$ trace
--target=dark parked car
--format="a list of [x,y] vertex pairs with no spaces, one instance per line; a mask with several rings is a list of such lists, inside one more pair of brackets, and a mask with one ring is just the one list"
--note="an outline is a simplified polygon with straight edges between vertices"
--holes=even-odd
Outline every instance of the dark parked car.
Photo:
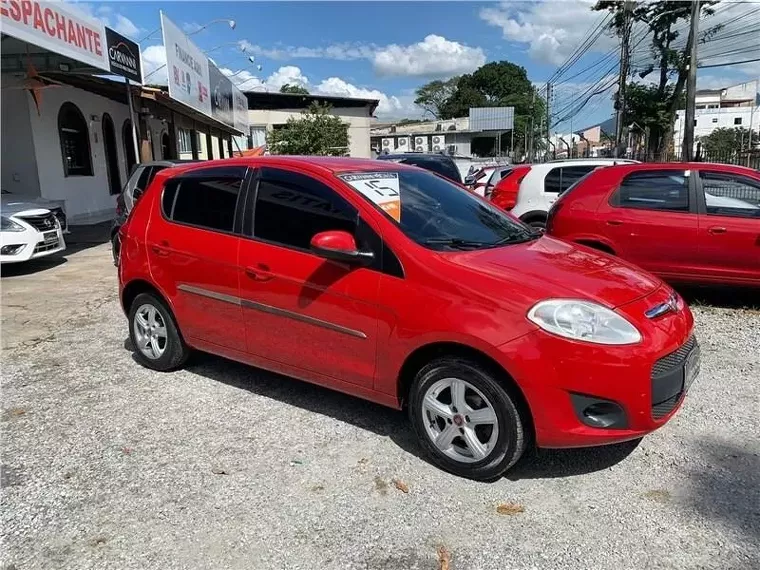
[[403,153],[399,154],[387,154],[378,156],[378,160],[386,160],[420,167],[431,171],[441,175],[459,184],[462,184],[462,179],[458,168],[452,158],[446,155],[438,154],[414,153]]
[[136,202],[159,171],[181,164],[196,162],[192,160],[162,160],[137,164],[126,184],[117,198],[116,215],[112,223],[110,234],[114,264],[117,265],[120,250],[119,231]]

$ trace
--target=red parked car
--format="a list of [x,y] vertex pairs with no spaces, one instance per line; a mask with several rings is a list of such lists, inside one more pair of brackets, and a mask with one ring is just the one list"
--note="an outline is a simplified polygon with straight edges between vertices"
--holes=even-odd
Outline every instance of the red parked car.
[[551,235],[615,254],[672,282],[760,286],[760,171],[738,166],[704,163],[666,163],[611,166],[594,170],[558,199],[550,212],[547,230]]
[[539,234],[488,203],[434,173],[397,163],[339,158],[265,157],[200,163],[160,171],[121,229],[120,295],[138,361],[152,369],[169,370],[183,365],[191,349],[200,349],[407,411],[423,447],[440,467],[476,479],[493,479],[511,467],[528,446],[555,447],[592,446],[639,438],[664,424],[676,412],[700,366],[691,313],[674,291],[655,277],[618,259]]

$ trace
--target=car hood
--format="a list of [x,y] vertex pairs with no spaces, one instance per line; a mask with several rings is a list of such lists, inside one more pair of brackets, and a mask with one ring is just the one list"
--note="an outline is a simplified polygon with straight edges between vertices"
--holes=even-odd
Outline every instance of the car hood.
[[43,198],[20,195],[8,194],[3,194],[0,198],[0,208],[4,214],[10,215],[30,210],[51,209],[61,207],[61,203]]
[[566,298],[589,299],[611,308],[615,308],[643,297],[656,290],[662,283],[658,278],[618,258],[580,246],[545,236],[534,241],[489,249],[453,254],[448,258],[450,262],[513,284],[518,293],[532,302],[548,298]]

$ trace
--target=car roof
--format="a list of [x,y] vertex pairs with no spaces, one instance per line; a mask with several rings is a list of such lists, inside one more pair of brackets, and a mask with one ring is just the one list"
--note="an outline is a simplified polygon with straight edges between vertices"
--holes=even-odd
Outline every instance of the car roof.
[[759,174],[757,170],[743,166],[720,163],[698,162],[670,162],[666,163],[647,163],[625,164],[612,165],[604,169],[604,171],[613,172],[623,170],[627,172],[655,170],[702,170],[707,168],[714,170],[722,170],[727,172]]
[[177,173],[211,167],[240,165],[249,167],[278,166],[293,166],[329,174],[360,171],[368,172],[379,171],[412,170],[417,171],[416,167],[395,162],[381,161],[370,159],[339,157],[313,156],[269,155],[271,156],[220,159],[208,161],[201,161],[188,164],[177,165],[172,171]]
[[142,162],[137,165],[141,167],[152,166],[173,166],[187,164],[192,164],[202,162],[201,160],[187,159],[163,159],[159,160]]

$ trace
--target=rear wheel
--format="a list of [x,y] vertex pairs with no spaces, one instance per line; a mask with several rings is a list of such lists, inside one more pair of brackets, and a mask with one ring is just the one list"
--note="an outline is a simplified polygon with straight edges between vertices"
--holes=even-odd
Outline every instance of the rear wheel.
[[189,355],[189,349],[180,335],[172,314],[164,302],[151,293],[140,293],[134,300],[129,311],[130,338],[134,348],[137,360],[143,365],[149,368],[160,371],[168,371],[180,367],[187,359]]
[[433,361],[419,371],[411,387],[409,409],[410,418],[423,448],[438,466],[457,475],[478,480],[491,480],[500,476],[516,463],[525,450],[526,440],[523,421],[513,399],[491,371],[476,362],[460,358],[444,357]]
[[535,220],[528,221],[527,224],[532,227],[537,229],[544,230],[546,229],[546,220],[542,219],[533,219]]
[[113,261],[115,266],[118,266],[119,262],[120,248],[121,244],[120,243],[120,238],[118,232],[115,232],[112,236],[111,241],[111,245]]

